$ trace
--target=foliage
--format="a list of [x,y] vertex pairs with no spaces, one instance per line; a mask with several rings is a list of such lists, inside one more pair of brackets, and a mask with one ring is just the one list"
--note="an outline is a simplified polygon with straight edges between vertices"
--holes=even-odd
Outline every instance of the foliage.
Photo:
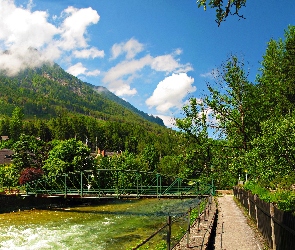
[[[263,186],[273,188],[271,189],[276,189],[281,185],[283,177],[284,178],[290,177],[290,182],[289,186],[295,183],[294,173],[295,169],[294,161],[295,147],[294,140],[295,142],[295,117],[293,116],[283,118],[277,121],[276,119],[271,119],[263,123],[262,124],[262,135],[254,140],[252,143],[252,149],[246,154],[244,159],[247,164],[249,173],[252,177],[252,179],[257,179]],[[285,188],[289,188],[284,184]]]
[[[100,149],[104,149],[110,151],[118,152],[127,150],[134,153],[140,153],[145,150],[146,145],[152,145],[157,154],[166,155],[173,151],[174,145],[177,145],[179,138],[175,136],[176,132],[163,127],[151,126],[147,127],[136,124],[111,121],[100,120],[93,117],[82,115],[69,113],[61,110],[58,116],[47,120],[35,117],[33,120],[24,119],[22,122],[22,128],[23,134],[30,135],[40,139],[45,142],[49,142],[52,140],[67,140],[71,138],[75,138],[84,142],[93,150]],[[10,135],[5,132],[7,126],[9,129],[11,117],[5,116],[2,120],[0,117],[0,133],[1,131],[1,121],[3,124],[3,135]],[[19,140],[19,138],[12,140],[12,142]]]
[[22,122],[24,114],[23,113],[21,108],[17,107],[13,110],[12,117],[10,121],[9,132],[11,133],[9,133],[12,140],[17,140],[21,134],[22,132],[23,126]]
[[44,173],[42,169],[39,168],[29,167],[30,168],[26,168],[21,171],[19,181],[20,185],[23,185],[27,183],[41,178],[42,177]]
[[257,109],[260,114],[260,121],[264,121],[272,117],[279,117],[291,114],[294,111],[295,97],[294,78],[295,74],[295,34],[295,26],[289,26],[285,33],[285,40],[279,39],[278,41],[270,40],[261,64],[260,74],[257,76],[258,88],[257,104],[256,105]]
[[[239,162],[247,150],[251,139],[256,137],[257,131],[257,123],[255,119],[256,115],[251,107],[252,103],[252,92],[255,86],[248,82],[244,63],[239,61],[236,56],[232,56],[214,72],[214,82],[208,82],[207,86],[209,93],[200,100],[191,97],[189,104],[183,108],[184,112],[184,118],[176,120],[176,125],[190,137],[190,143],[195,148],[187,147],[195,159],[192,163],[202,168],[200,178],[207,180],[213,177],[220,188],[230,187],[234,185],[241,170],[230,164],[233,162]],[[215,135],[219,137],[219,140],[213,140],[209,138],[208,132],[213,130]]]
[[250,191],[254,194],[258,195],[261,200],[263,200],[267,202],[271,202],[277,204],[278,208],[282,210],[287,211],[294,212],[295,210],[295,190],[286,190],[282,189],[275,191],[277,192],[272,192],[268,189],[261,187],[258,183],[250,181],[244,185],[245,190],[249,190]]
[[52,142],[52,148],[49,152],[48,157],[45,161],[43,168],[45,172],[48,176],[55,176],[64,173],[72,172],[91,169],[93,168],[93,160],[90,156],[90,149],[81,142],[74,139],[70,139],[68,140],[60,141],[56,140]]
[[14,141],[13,142],[10,138],[9,140],[0,141],[0,149],[9,149],[13,147]]
[[184,169],[181,169],[183,156],[181,155],[171,155],[169,156],[164,156],[161,160],[157,168],[157,172],[158,172],[165,175],[177,176],[179,174],[184,174],[182,170]]
[[209,124],[210,127],[215,126],[214,128],[224,134],[233,146],[247,150],[247,144],[251,138],[251,128],[253,124],[252,117],[252,111],[251,106],[250,93],[254,86],[247,80],[247,73],[244,68],[245,66],[243,62],[240,62],[236,56],[231,56],[226,62],[222,64],[221,68],[216,70],[214,74],[215,76],[215,82],[213,83],[208,82],[207,85],[210,94],[204,97],[204,102],[208,109],[211,110],[213,118],[213,122],[218,121],[214,124]]
[[10,123],[10,118],[8,116],[4,116],[1,120],[0,118],[0,135],[4,135],[9,136],[10,132],[9,133]]
[[12,148],[14,151],[13,158],[13,162],[17,168],[18,166],[19,170],[21,170],[25,168],[32,167],[42,167],[45,159],[47,158],[48,150],[46,147],[45,143],[41,140],[36,138],[37,137],[22,134],[19,139],[19,140],[15,142],[12,146]]
[[18,167],[13,164],[9,164],[11,165],[0,165],[0,181],[3,187],[14,187],[18,186],[19,172],[19,171]]
[[159,156],[158,152],[155,147],[155,146],[151,144],[147,144],[142,153],[141,152],[142,159],[146,166],[146,170],[150,171],[154,171],[156,168],[159,162]]
[[205,12],[207,8],[208,5],[211,9],[212,8],[216,9],[216,21],[219,27],[222,21],[225,21],[229,14],[232,15],[236,15],[240,17],[241,18],[245,18],[239,12],[241,8],[246,6],[246,0],[230,0],[226,1],[220,0],[197,0],[198,7],[204,7]]

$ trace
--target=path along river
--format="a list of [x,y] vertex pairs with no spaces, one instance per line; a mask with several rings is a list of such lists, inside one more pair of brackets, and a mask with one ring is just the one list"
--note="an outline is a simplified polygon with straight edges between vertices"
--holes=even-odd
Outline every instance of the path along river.
[[36,210],[22,211],[0,214],[0,250],[16,250],[57,249],[70,250],[105,249],[110,250],[129,249],[149,236],[164,224],[168,215],[176,216],[181,213],[187,212],[189,208],[198,205],[198,199],[139,199],[127,200],[123,199],[121,200],[114,200],[105,204],[94,206],[87,206],[53,210]]

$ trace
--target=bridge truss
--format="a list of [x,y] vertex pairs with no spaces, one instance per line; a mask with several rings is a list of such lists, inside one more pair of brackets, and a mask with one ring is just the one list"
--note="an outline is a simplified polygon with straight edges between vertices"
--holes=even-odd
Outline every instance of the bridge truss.
[[96,169],[98,170],[87,170],[64,174],[59,176],[45,177],[26,184],[26,190],[27,194],[57,195],[61,195],[65,197],[71,196],[86,197],[103,197],[110,196],[114,197],[129,196],[141,197],[142,196],[154,196],[158,197],[165,196],[177,196],[181,197],[186,196],[210,195],[215,193],[215,189],[213,182],[210,184],[206,184],[196,181],[183,179],[178,177],[165,176],[158,173],[132,170]]

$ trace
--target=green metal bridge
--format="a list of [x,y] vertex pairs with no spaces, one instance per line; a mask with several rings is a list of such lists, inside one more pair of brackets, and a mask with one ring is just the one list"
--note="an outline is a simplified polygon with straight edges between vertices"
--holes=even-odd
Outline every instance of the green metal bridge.
[[185,197],[210,195],[215,193],[215,189],[213,182],[210,184],[206,184],[191,180],[184,179],[177,177],[165,176],[158,173],[132,170],[96,169],[98,170],[87,170],[76,172],[67,173],[59,176],[45,177],[26,184],[26,190],[27,194],[31,194],[47,196],[81,197],[97,198],[106,197],[158,197]]

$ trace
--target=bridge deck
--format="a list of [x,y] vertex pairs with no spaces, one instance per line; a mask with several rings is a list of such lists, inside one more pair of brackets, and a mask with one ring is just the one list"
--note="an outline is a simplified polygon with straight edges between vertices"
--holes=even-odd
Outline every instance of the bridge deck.
[[[209,195],[198,195],[194,194],[190,195],[182,195],[172,194],[166,195],[146,194],[139,194],[141,195],[133,194],[127,194],[121,195],[113,194],[99,195],[101,196],[95,195],[84,194],[82,197],[79,193],[68,193],[66,197],[69,198],[96,199],[115,198],[125,199],[144,198],[172,198],[170,199],[177,198],[183,198],[181,199],[190,198],[197,198],[206,197]],[[51,198],[58,197],[65,197],[65,195],[63,194],[49,194],[51,195],[43,194],[39,194],[40,196],[45,197]]]

